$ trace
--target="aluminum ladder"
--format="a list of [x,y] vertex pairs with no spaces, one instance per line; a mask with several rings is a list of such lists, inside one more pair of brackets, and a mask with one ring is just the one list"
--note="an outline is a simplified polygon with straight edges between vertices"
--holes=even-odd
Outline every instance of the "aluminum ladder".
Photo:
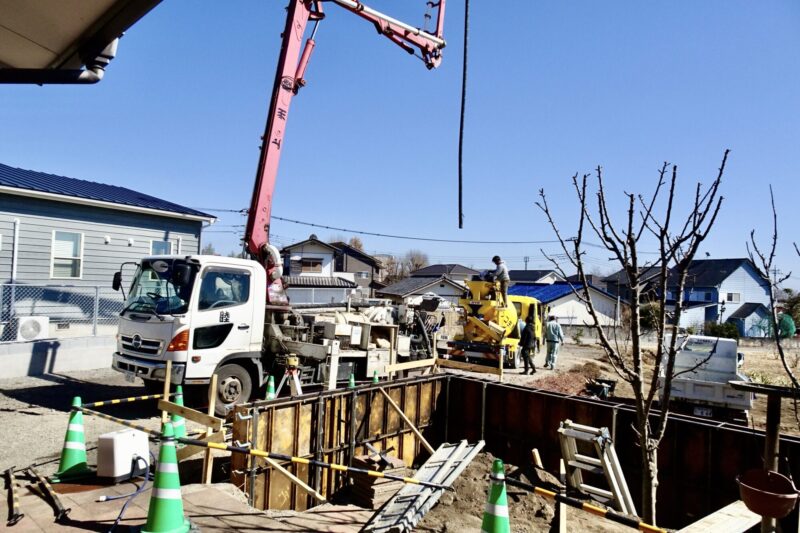
[[[566,470],[566,483],[569,488],[594,497],[606,503],[611,502],[616,510],[629,515],[637,516],[636,511],[609,432],[607,428],[598,428],[577,424],[569,420],[564,420],[558,430],[561,450]],[[583,473],[603,474],[610,490],[595,487],[584,482]],[[578,442],[586,443],[592,447],[595,456],[582,454],[578,450]]]

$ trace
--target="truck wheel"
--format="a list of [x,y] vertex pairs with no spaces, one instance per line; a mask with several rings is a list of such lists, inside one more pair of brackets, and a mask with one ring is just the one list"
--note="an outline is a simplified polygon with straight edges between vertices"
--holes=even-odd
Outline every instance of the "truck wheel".
[[227,413],[234,405],[244,403],[250,400],[252,389],[252,380],[249,373],[241,366],[237,364],[229,364],[219,368],[217,372],[217,398],[215,408],[215,412],[217,416],[224,417]]

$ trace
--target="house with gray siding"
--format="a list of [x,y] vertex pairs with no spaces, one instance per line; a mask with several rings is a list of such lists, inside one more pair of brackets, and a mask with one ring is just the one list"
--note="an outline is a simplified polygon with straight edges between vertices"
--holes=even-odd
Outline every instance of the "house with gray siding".
[[[685,307],[679,326],[685,328],[691,327],[700,330],[706,322],[730,322],[736,324],[741,336],[763,336],[765,332],[759,327],[768,312],[770,285],[764,274],[747,258],[713,259],[695,260],[690,264],[687,274],[683,296]],[[677,280],[673,271],[668,282],[667,303],[676,301]]]
[[202,227],[217,220],[211,215],[122,187],[7,166],[0,164],[0,304],[0,321],[3,327],[2,340],[18,340],[24,317],[39,317],[34,321],[27,321],[33,327],[38,324],[37,338],[99,334],[104,326],[114,327],[122,302],[121,295],[110,289],[113,275],[123,263],[134,263],[144,256],[159,254],[196,254],[200,251]]

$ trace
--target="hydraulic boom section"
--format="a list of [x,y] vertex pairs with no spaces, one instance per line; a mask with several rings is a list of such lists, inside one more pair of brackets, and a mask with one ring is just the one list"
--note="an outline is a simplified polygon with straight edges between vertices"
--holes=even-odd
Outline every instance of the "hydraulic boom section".
[[[304,74],[315,45],[314,39],[318,24],[325,18],[322,0],[290,0],[287,10],[287,15],[265,131],[262,139],[259,163],[248,218],[245,236],[246,247],[250,255],[265,266],[268,277],[268,303],[279,304],[288,304],[281,280],[282,272],[281,261],[277,248],[269,244],[270,217],[276,177],[292,98],[305,83]],[[443,38],[443,25],[446,0],[432,1],[427,3],[429,9],[437,11],[435,34],[431,34],[385,15],[356,0],[328,0],[373,23],[378,32],[411,54],[418,52],[420,57],[429,69],[437,67],[441,61],[441,51],[446,44]],[[313,22],[312,34],[301,46],[309,21]]]

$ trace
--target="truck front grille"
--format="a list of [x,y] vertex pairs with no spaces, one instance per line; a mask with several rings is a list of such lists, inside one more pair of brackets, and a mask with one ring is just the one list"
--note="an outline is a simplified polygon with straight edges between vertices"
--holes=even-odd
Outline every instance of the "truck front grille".
[[139,342],[134,342],[134,336],[121,335],[121,344],[122,348],[125,352],[149,356],[155,356],[159,355],[162,343],[160,340],[136,339]]

